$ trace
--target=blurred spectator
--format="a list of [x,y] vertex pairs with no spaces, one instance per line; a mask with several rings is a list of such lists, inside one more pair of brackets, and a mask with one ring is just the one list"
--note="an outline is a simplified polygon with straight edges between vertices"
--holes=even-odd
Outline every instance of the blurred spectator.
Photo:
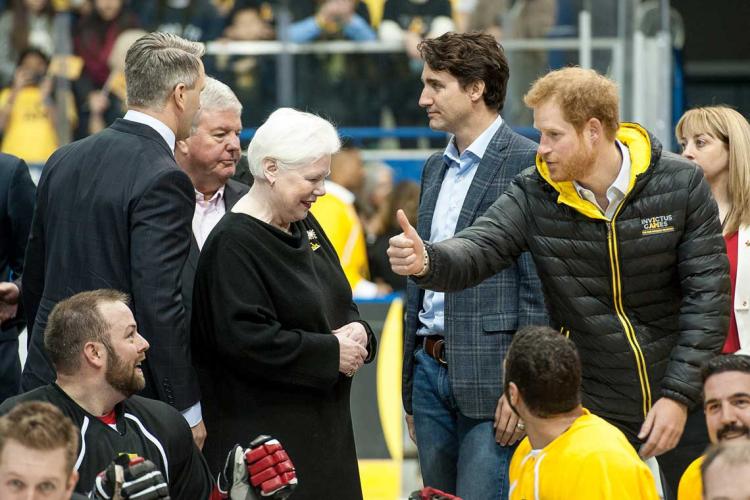
[[[44,163],[58,146],[58,137],[54,126],[56,109],[54,100],[51,95],[53,79],[47,72],[49,61],[46,55],[38,49],[30,48],[24,50],[19,58],[18,66],[14,74],[12,85],[0,91],[0,132],[2,136],[0,151],[20,157],[29,163]],[[69,116],[75,121],[75,114],[72,101],[70,103]]]
[[49,0],[14,0],[11,8],[0,16],[0,68],[0,85],[10,85],[13,78],[17,59],[23,51],[34,46],[48,56],[53,53],[54,45],[52,37],[53,10]]
[[[115,41],[108,57],[107,64],[110,70],[107,80],[100,90],[91,92],[85,95],[86,102],[83,107],[86,113],[81,120],[81,125],[78,129],[77,138],[81,138],[98,132],[110,125],[118,118],[122,117],[126,111],[126,94],[124,68],[125,55],[128,49],[137,39],[147,33],[141,29],[129,29],[121,33]],[[79,89],[79,99],[81,93]]]
[[501,36],[501,29],[503,25],[502,18],[507,13],[509,0],[458,0],[456,10],[457,25],[458,31],[465,32],[478,30],[491,34],[500,40]]
[[[514,39],[543,38],[547,36],[555,24],[556,18],[557,0],[457,0],[457,18],[458,30],[462,32],[479,31],[491,34],[499,41]],[[508,50],[507,55],[511,69],[504,115],[510,124],[530,126],[532,122],[531,110],[522,104],[522,96],[534,80],[549,70],[548,50],[530,50]]]
[[[331,53],[327,54],[308,54],[295,57],[296,91],[298,106],[328,117],[340,125],[357,126],[379,124],[382,104],[380,99],[382,74],[376,59],[367,54],[353,54]],[[300,43],[322,40],[338,40],[363,41],[376,40],[376,35],[370,24],[371,20],[368,5],[358,0],[296,0],[288,4],[293,21],[289,31],[291,40]]]
[[369,281],[368,261],[363,228],[354,207],[355,193],[361,188],[364,178],[364,171],[360,151],[354,147],[346,145],[332,157],[330,175],[325,184],[326,195],[319,198],[312,206],[311,211],[327,235],[338,256],[355,298],[371,298],[391,292],[391,288],[383,283],[379,285]]
[[361,218],[365,227],[366,237],[370,243],[374,240],[375,234],[380,232],[380,218],[378,215],[393,189],[393,169],[385,163],[374,163],[366,166],[364,183],[357,202],[357,208]]
[[405,290],[407,280],[405,276],[398,275],[392,271],[386,252],[388,248],[390,238],[400,233],[401,229],[397,222],[396,213],[398,209],[403,209],[411,225],[416,228],[420,189],[418,184],[414,181],[406,180],[398,183],[393,189],[382,208],[377,215],[380,231],[374,235],[375,239],[367,248],[371,279],[378,284],[386,284],[396,291],[400,292]]
[[389,56],[385,74],[389,75],[386,85],[386,102],[399,126],[424,126],[426,123],[424,111],[419,108],[417,101],[422,88],[420,77],[422,69],[422,63],[417,47],[418,43],[425,38],[433,38],[455,29],[452,17],[451,0],[388,0],[385,5],[384,14],[379,29],[379,38],[384,41],[399,41],[403,42],[407,58],[400,54]]
[[75,31],[74,40],[75,53],[84,60],[83,74],[97,90],[103,87],[110,73],[108,59],[119,35],[124,31],[138,26],[138,21],[134,14],[129,11],[123,9],[123,0],[94,0],[92,13],[80,20]]
[[[457,0],[457,18],[458,30],[462,32],[479,31],[491,34],[499,41],[514,39],[543,38],[549,34],[556,21],[557,0]],[[549,70],[548,50],[508,50],[507,55],[511,69],[505,108],[503,116],[513,125],[531,126],[532,121],[531,110],[522,104],[522,96],[534,80]]]
[[131,0],[132,11],[137,12],[142,25],[147,31],[160,31],[175,34],[191,41],[211,41],[220,37],[225,24],[231,2],[216,0]]
[[121,115],[121,106],[110,106],[108,92],[105,88],[111,73],[109,59],[119,35],[124,31],[138,26],[138,21],[134,14],[124,8],[124,0],[94,0],[91,12],[80,20],[74,34],[75,53],[83,59],[84,63],[82,76],[75,84],[77,107],[81,112],[80,129],[75,136],[80,137],[98,132]]
[[[376,35],[370,24],[369,10],[367,5],[356,0],[318,0],[314,14],[295,21],[290,27],[289,36],[291,41],[301,43],[322,39],[345,39],[357,41],[368,41],[376,39]],[[307,2],[294,2],[301,5]]]
[[229,14],[227,25],[223,32],[223,38],[231,40],[269,40],[275,38],[275,33],[271,24],[273,13],[268,4],[264,4],[264,6],[257,7],[247,6],[238,7]]
[[[276,85],[275,68],[275,58],[222,54],[214,57],[213,66],[219,79],[228,83],[243,104],[242,119],[246,123],[260,123],[276,108],[275,89]],[[223,32],[222,40],[239,41],[270,40],[275,38],[273,23],[273,10],[267,2],[250,1],[238,2],[228,17],[227,25]],[[247,183],[252,182],[252,176],[247,175]]]
[[[477,0],[454,0],[454,16],[456,28],[456,31],[462,33],[468,31],[467,26],[468,28],[469,19],[475,10],[477,5]],[[496,4],[504,4],[505,0],[496,0]]]

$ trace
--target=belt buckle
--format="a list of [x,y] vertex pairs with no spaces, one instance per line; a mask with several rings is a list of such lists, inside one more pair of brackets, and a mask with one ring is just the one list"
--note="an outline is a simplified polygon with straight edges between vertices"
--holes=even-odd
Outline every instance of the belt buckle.
[[447,362],[444,356],[445,352],[445,339],[439,339],[434,342],[432,348],[432,352],[430,353],[434,359],[436,359],[442,366],[447,366]]

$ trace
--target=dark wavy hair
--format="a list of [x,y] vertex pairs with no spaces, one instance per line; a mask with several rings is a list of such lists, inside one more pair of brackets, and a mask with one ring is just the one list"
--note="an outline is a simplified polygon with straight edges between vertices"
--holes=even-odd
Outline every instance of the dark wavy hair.
[[505,359],[504,390],[509,399],[508,387],[511,381],[516,385],[528,410],[538,417],[544,418],[572,411],[581,403],[580,392],[582,374],[581,363],[574,343],[550,327],[542,326],[529,326],[521,329],[514,336]]
[[418,45],[418,49],[424,61],[433,71],[447,71],[457,79],[463,88],[477,81],[482,81],[485,85],[485,90],[483,96],[486,106],[499,112],[503,110],[509,76],[509,65],[501,45],[490,35],[477,32],[468,33],[448,33],[433,39],[425,39]]
[[750,356],[746,355],[732,354],[719,355],[711,359],[703,365],[701,370],[702,380],[704,384],[709,377],[720,373],[734,371],[750,374]]

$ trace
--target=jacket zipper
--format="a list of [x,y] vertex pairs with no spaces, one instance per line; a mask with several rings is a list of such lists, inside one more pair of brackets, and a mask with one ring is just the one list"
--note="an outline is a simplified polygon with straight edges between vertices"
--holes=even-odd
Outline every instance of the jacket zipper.
[[615,219],[623,205],[625,200],[623,199],[611,220],[607,221],[607,237],[611,271],[614,307],[617,315],[624,329],[626,337],[634,353],[642,395],[643,407],[643,414],[644,420],[651,407],[651,394],[649,381],[645,359],[639,344],[633,327],[630,321],[625,314],[622,298],[622,288],[620,275],[619,258],[617,246],[617,237],[615,223]]

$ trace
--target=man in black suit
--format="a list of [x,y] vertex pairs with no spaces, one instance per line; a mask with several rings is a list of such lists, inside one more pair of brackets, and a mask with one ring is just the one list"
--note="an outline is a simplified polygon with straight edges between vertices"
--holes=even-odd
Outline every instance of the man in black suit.
[[205,438],[197,379],[191,363],[188,323],[181,297],[181,272],[189,252],[195,195],[189,177],[179,169],[174,158],[174,143],[187,137],[199,106],[205,75],[202,61],[203,45],[169,34],[156,32],[142,36],[127,52],[125,72],[129,109],[125,117],[99,133],[60,148],[49,158],[39,183],[36,208],[26,255],[26,269],[23,278],[23,298],[31,334],[28,357],[22,378],[22,388],[26,391],[55,381],[55,372],[43,345],[43,334],[49,313],[57,302],[78,292],[109,287],[131,295],[133,312],[141,331],[152,347],[143,369],[147,383],[141,394],[168,403],[181,411],[192,428],[197,443]]
[[175,155],[177,163],[189,176],[194,186],[196,203],[192,226],[193,233],[187,262],[183,269],[182,278],[183,302],[189,322],[192,306],[193,284],[200,252],[211,231],[225,213],[249,190],[248,186],[232,179],[241,155],[239,136],[242,128],[241,119],[242,105],[229,87],[223,83],[209,77],[201,96],[201,108],[194,118],[190,136],[184,140],[177,141]]
[[0,402],[18,393],[20,386],[21,367],[18,352],[18,336],[23,327],[23,315],[18,312],[24,256],[29,233],[34,205],[35,187],[25,162],[17,157],[0,153]]

